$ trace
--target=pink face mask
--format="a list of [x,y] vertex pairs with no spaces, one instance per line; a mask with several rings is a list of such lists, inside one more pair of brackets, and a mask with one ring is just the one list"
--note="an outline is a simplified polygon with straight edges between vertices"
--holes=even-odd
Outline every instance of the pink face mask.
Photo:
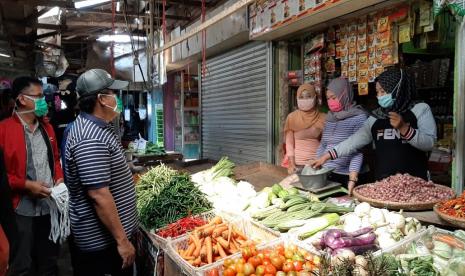
[[329,99],[328,101],[328,105],[329,109],[333,112],[339,112],[343,110],[343,106],[342,105],[338,99]]
[[297,104],[299,109],[303,111],[307,111],[311,110],[314,106],[315,102],[315,98],[311,98],[307,99],[297,99]]

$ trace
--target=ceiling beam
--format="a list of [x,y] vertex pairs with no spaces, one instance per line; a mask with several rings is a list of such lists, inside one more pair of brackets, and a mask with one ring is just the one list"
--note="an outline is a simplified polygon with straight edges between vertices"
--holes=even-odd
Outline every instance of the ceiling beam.
[[57,0],[7,0],[0,0],[0,3],[6,3],[10,5],[19,4],[33,6],[42,6],[53,7],[57,6],[63,8],[74,8],[74,2],[69,0],[61,0],[63,1]]
[[59,31],[51,31],[53,32],[49,32],[41,34],[36,36],[36,39],[40,39],[45,38],[50,36],[54,36],[60,33]]
[[[175,4],[189,6],[197,7],[201,7],[202,5],[202,1],[196,0],[167,0],[167,3],[170,4]],[[213,5],[210,3],[206,3],[206,7],[210,7]]]
[[36,8],[35,11],[28,16],[26,17],[25,21],[28,22],[34,22],[41,16],[50,10],[52,9],[49,7],[43,7],[39,12]]
[[46,24],[42,23],[36,23],[32,25],[38,29],[46,29],[50,30],[61,31],[65,29],[67,27],[63,25]]
[[[82,14],[97,15],[101,15],[112,16],[112,12],[107,12],[91,10],[84,10],[80,11],[77,11]],[[169,19],[176,20],[189,21],[192,19],[191,18],[187,16],[173,15],[166,14],[166,18]],[[143,18],[148,17],[148,15],[144,14],[139,15],[135,14],[129,14],[126,16],[133,18],[138,18],[136,17]],[[116,13],[115,16],[118,17],[124,17],[124,13]],[[153,18],[161,20],[163,18],[159,17],[155,17]]]
[[[90,20],[86,21],[74,21],[68,20],[65,24],[69,27],[87,27],[85,26],[94,27],[100,27],[111,28],[113,23],[109,22],[98,22]],[[126,28],[126,24],[121,22],[116,22],[115,21],[114,26],[118,28]],[[129,24],[129,27],[132,28],[137,26],[137,24]]]

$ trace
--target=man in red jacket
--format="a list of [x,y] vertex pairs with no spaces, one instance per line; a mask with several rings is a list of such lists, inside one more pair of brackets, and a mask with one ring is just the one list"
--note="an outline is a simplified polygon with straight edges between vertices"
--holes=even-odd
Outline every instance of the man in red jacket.
[[50,188],[63,182],[63,173],[61,168],[56,139],[53,128],[44,118],[48,111],[42,89],[42,85],[39,80],[28,77],[19,77],[13,81],[12,95],[15,100],[15,109],[12,117],[0,122],[0,147],[4,152],[4,159],[9,183],[12,190],[12,198],[18,230],[18,237],[17,252],[11,261],[9,271],[10,275],[56,275],[59,246],[48,239],[51,225],[50,218],[50,211],[47,200],[51,193]]

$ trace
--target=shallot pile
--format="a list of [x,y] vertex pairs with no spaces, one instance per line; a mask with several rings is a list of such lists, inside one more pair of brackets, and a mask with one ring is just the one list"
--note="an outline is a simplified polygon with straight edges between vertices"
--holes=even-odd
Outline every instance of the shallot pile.
[[412,176],[408,174],[396,174],[380,181],[362,186],[357,188],[357,192],[363,196],[374,199],[385,201],[408,203],[432,203],[449,199],[454,197],[454,193],[450,188],[438,186],[431,182],[428,182],[420,178]]

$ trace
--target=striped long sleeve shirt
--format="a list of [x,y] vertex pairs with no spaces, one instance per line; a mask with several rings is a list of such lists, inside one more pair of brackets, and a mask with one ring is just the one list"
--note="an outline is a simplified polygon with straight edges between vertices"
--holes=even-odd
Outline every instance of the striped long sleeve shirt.
[[[364,114],[360,114],[346,119],[334,122],[326,122],[320,145],[317,152],[318,157],[322,156],[326,153],[358,131],[363,125],[368,117]],[[351,172],[360,172],[363,162],[363,154],[359,152],[354,152],[349,155],[333,160],[329,160],[323,167],[334,169],[335,173],[347,175]]]

